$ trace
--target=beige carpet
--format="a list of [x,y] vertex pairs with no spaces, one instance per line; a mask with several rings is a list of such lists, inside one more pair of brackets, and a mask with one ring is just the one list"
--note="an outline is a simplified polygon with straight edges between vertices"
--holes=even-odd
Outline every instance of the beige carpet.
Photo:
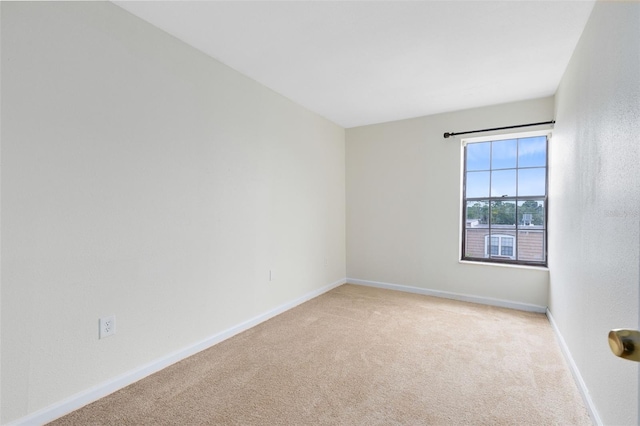
[[591,421],[565,363],[546,317],[542,315],[367,287],[344,285],[262,324],[51,423],[55,425],[199,425],[204,424],[245,425],[590,425]]

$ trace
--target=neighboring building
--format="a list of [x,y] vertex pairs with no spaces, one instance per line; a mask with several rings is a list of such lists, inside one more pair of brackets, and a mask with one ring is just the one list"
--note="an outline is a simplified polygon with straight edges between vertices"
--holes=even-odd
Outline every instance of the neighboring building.
[[[510,259],[515,259],[517,252],[519,260],[544,262],[544,227],[536,225],[520,226],[516,229],[514,225],[492,225],[490,238],[489,226],[485,224],[479,224],[477,220],[467,220],[465,251],[465,257],[488,258],[488,257]],[[518,235],[516,244],[516,231]]]

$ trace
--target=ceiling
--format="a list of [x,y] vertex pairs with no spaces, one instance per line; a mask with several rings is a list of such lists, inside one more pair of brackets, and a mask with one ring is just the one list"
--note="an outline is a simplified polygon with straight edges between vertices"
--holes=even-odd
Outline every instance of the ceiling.
[[450,1],[139,1],[113,1],[119,6],[238,71],[307,108],[346,128],[495,104],[542,97],[554,94],[593,7],[594,1]]

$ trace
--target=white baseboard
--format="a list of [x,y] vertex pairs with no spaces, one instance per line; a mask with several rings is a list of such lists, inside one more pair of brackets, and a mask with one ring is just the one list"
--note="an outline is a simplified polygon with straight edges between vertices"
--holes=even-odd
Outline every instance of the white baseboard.
[[42,409],[22,418],[10,422],[7,426],[24,425],[42,425],[54,420],[140,380],[169,366],[253,327],[345,283],[347,279],[341,279],[333,283],[310,292],[298,298],[277,307],[228,329],[180,350],[170,353],[165,356],[72,396]]
[[591,398],[587,387],[574,360],[568,347],[551,313],[547,308],[546,314],[558,341],[563,354],[581,394],[594,424],[598,426],[602,426],[603,423]]
[[475,303],[532,312],[545,313],[548,308],[536,305],[498,299],[449,292],[402,285],[351,278],[347,278],[347,283],[380,288],[395,290],[437,297]]

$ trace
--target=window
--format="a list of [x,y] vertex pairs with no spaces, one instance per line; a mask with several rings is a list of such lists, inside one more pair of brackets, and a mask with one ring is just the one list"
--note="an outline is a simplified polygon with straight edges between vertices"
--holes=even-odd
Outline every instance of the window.
[[485,257],[494,256],[499,256],[508,258],[515,259],[514,248],[514,243],[515,237],[507,235],[491,235],[487,234],[484,238],[485,238]]
[[482,140],[467,140],[464,149],[462,259],[503,263],[546,265],[547,157],[547,135],[506,139]]

